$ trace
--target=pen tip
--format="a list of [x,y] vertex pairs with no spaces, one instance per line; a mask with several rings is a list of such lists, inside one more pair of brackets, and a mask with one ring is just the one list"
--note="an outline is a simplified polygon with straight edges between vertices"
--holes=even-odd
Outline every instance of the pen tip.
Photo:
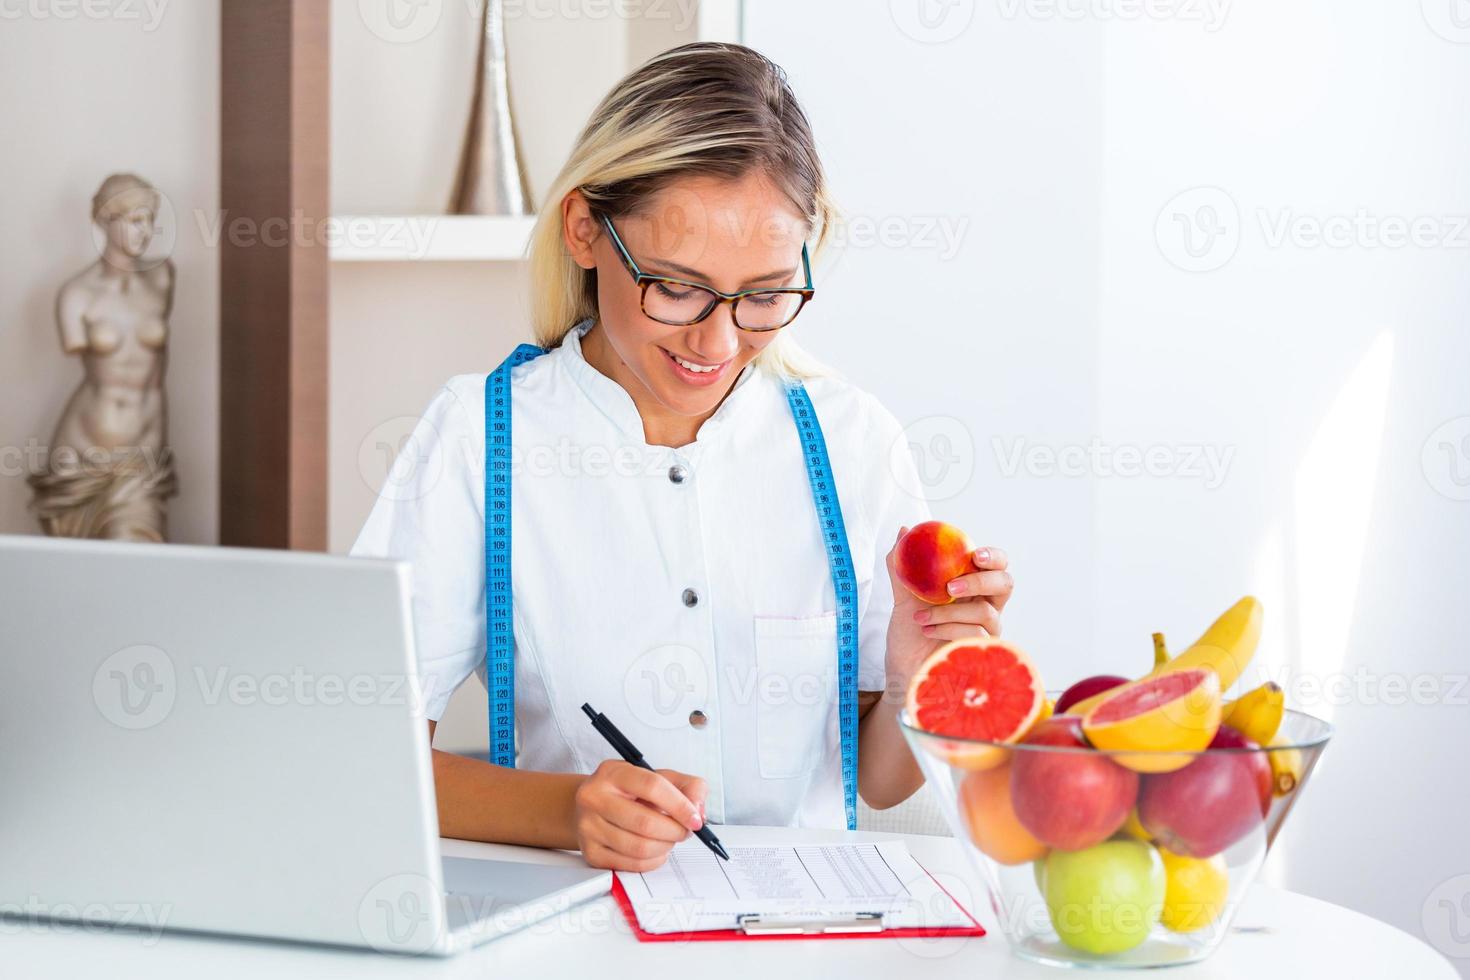
[[724,860],[729,862],[729,855],[720,843],[716,842],[713,847],[718,856]]
[[581,710],[590,718],[596,719],[596,713],[589,703],[585,703],[581,706]]

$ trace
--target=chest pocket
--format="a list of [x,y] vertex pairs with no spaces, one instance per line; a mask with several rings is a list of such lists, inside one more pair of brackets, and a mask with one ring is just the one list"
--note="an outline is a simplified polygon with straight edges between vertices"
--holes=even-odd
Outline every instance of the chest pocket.
[[820,767],[837,743],[836,614],[828,613],[820,616],[800,618],[755,617],[756,689],[759,766],[762,778],[782,779],[803,777]]

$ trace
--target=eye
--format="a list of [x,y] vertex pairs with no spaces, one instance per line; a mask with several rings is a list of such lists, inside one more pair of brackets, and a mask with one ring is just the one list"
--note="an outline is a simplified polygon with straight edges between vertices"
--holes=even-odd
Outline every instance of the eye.
[[775,307],[783,301],[784,294],[776,293],[760,293],[747,296],[744,301],[760,307]]
[[653,289],[662,297],[675,302],[690,300],[698,297],[704,291],[689,287],[680,287],[673,284],[662,282],[656,282]]

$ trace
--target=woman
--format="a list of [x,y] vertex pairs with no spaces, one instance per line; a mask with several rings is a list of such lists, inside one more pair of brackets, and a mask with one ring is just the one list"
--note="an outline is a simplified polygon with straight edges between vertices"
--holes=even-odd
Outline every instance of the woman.
[[[646,871],[703,822],[843,826],[856,792],[878,809],[904,801],[923,781],[895,721],[911,672],[940,641],[995,630],[1012,585],[998,549],[977,550],[974,570],[951,583],[959,602],[930,608],[894,584],[887,562],[899,532],[928,516],[897,422],[868,395],[816,370],[794,345],[789,324],[812,294],[805,244],[834,219],[811,131],[780,70],[750,48],[702,42],[661,54],[623,80],[597,109],[552,188],[531,245],[536,341],[493,373],[454,377],[430,405],[402,458],[415,475],[378,501],[353,551],[413,562],[416,642],[432,729],[454,688],[489,659],[493,764],[435,752],[440,829],[448,836],[580,849],[590,865]],[[585,701],[607,714],[653,762],[671,767],[654,775],[619,761],[578,710]]]

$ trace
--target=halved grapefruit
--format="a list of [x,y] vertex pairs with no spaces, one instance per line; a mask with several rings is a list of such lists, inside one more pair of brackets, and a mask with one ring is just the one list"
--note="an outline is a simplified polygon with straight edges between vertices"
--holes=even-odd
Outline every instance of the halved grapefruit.
[[1032,661],[1015,646],[994,637],[976,637],[948,642],[928,657],[911,680],[906,703],[907,715],[914,725],[941,738],[933,743],[935,750],[954,766],[970,769],[989,769],[1005,761],[1009,752],[996,746],[943,741],[943,737],[1009,744],[1022,738],[1042,713],[1046,701],[1044,685]]
[[1192,753],[1204,750],[1215,736],[1221,721],[1220,677],[1213,670],[1201,667],[1168,672],[1122,685],[1110,691],[1082,717],[1083,736],[1096,748],[1111,752],[1138,753],[1114,756],[1116,762],[1141,773],[1171,772],[1190,764]]

